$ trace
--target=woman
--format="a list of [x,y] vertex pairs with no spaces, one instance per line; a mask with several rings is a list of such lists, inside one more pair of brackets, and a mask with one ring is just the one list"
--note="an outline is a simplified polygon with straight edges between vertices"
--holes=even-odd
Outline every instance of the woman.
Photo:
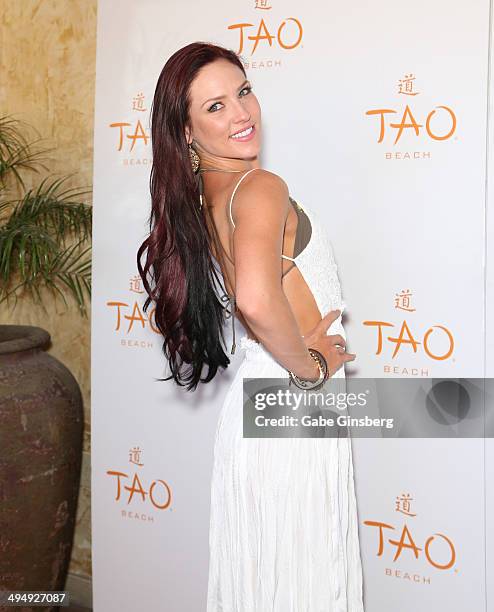
[[[144,307],[154,300],[156,324],[164,336],[164,349],[174,382],[191,390],[215,377],[219,367],[226,368],[230,362],[223,348],[223,326],[228,315],[239,318],[247,333],[239,341],[245,356],[226,395],[216,430],[211,498],[210,558],[207,612],[359,612],[363,611],[361,567],[350,440],[335,438],[243,438],[243,377],[288,377],[301,389],[319,388],[328,377],[345,378],[343,364],[356,356],[346,352],[341,316],[344,306],[330,244],[315,214],[291,198],[285,181],[259,166],[262,130],[260,106],[237,54],[218,46],[198,41],[179,50],[168,59],[158,80],[152,108],[153,164],[150,183],[152,200],[149,236],[138,251],[138,268],[149,296]],[[219,298],[215,261],[220,264],[225,292]],[[139,264],[143,250],[148,249],[144,268]],[[229,312],[222,300],[228,297]],[[201,379],[204,365],[209,367]]]

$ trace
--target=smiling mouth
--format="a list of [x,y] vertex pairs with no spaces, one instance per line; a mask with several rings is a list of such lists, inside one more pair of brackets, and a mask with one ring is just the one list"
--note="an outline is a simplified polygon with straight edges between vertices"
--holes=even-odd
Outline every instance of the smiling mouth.
[[247,136],[251,134],[254,129],[254,124],[252,124],[252,125],[245,129],[230,136],[230,138],[242,138]]

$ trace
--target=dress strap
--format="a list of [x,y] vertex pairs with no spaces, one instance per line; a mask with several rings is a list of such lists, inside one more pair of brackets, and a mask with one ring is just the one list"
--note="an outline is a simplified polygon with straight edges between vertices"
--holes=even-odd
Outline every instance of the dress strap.
[[235,225],[233,219],[231,210],[233,199],[237,189],[241,182],[248,174],[254,170],[261,169],[259,168],[253,168],[244,173],[237,183],[232,193],[229,204],[229,215],[233,226],[235,229]]

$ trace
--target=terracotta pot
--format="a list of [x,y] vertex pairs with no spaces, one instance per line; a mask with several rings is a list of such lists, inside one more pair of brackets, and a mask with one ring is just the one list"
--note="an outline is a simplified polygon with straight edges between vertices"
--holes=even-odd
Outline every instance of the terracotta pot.
[[[69,370],[59,361],[44,351],[50,341],[50,334],[40,327],[0,324],[0,590],[32,590],[59,591],[64,589],[71,553],[79,488],[84,424],[82,396],[77,382]],[[56,610],[57,606],[35,607],[25,606],[15,610]]]

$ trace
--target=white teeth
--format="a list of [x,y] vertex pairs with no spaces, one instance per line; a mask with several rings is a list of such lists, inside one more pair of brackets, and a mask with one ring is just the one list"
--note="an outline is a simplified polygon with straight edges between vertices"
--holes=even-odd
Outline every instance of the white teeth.
[[253,128],[252,125],[251,127],[242,132],[239,133],[231,136],[233,138],[238,138],[246,136],[250,134]]

